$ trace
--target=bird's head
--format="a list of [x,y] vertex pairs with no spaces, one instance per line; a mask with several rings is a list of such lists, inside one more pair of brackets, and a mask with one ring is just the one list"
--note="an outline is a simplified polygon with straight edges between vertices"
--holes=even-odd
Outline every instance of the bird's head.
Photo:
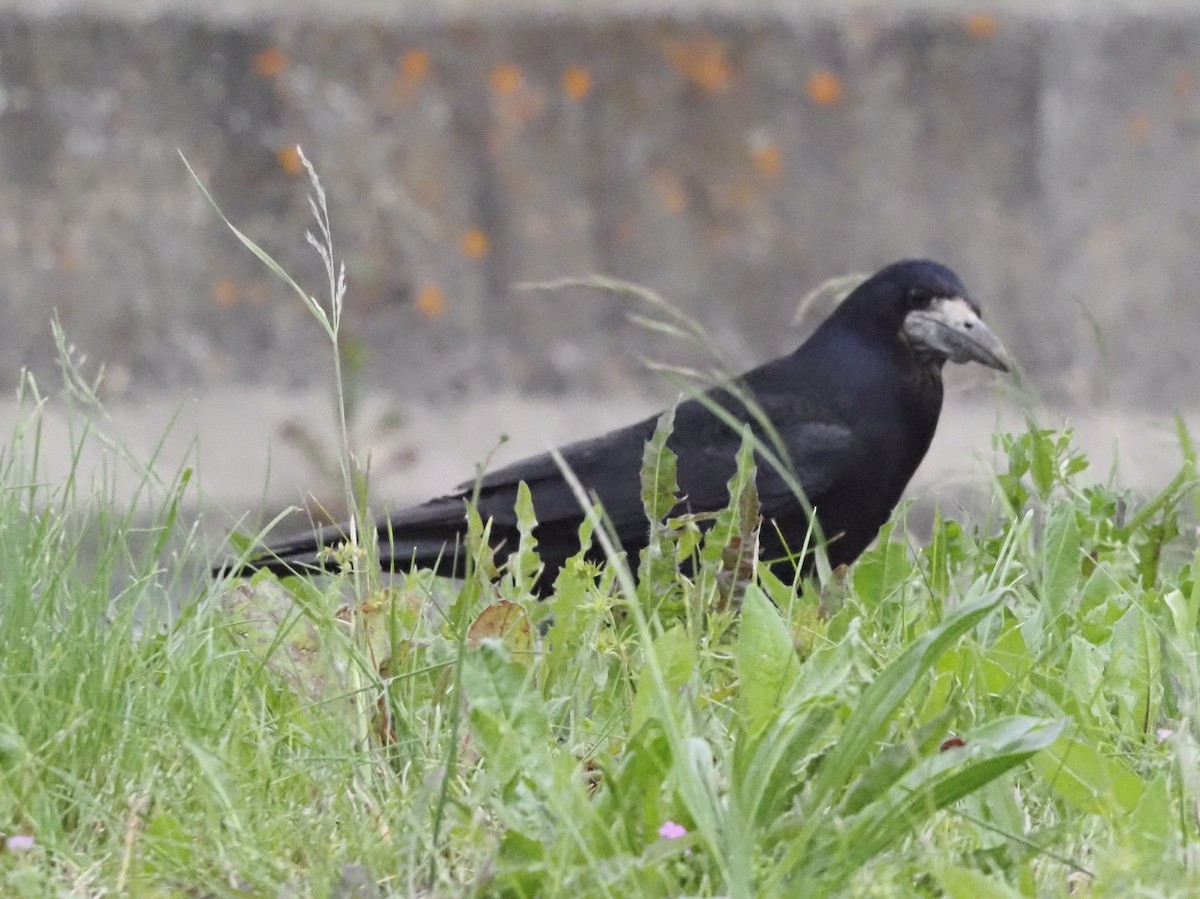
[[865,281],[847,297],[838,312],[860,321],[868,317],[876,324],[903,340],[913,353],[939,368],[947,360],[958,363],[976,362],[1001,371],[1010,371],[1011,360],[1002,343],[982,320],[979,308],[971,299],[958,277],[947,267],[929,260],[905,260],[887,266]]

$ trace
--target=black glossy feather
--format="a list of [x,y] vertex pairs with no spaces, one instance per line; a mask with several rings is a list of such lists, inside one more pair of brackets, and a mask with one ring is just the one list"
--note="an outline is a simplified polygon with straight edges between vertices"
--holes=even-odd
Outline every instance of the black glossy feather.
[[[744,374],[739,382],[771,422],[827,538],[830,561],[835,565],[854,561],[887,520],[933,439],[942,404],[941,368],[947,357],[913,347],[903,332],[906,314],[938,298],[967,297],[963,286],[949,269],[929,261],[905,261],[885,268],[858,287],[796,351]],[[553,457],[545,453],[488,473],[479,484],[478,509],[484,519],[492,518],[492,539],[515,547],[517,536],[514,504],[519,482],[529,485],[539,525],[535,533],[546,569],[539,586],[547,591],[565,560],[576,553],[583,512]],[[625,549],[632,555],[646,544],[648,528],[642,508],[639,474],[644,447],[654,431],[657,415],[621,429],[564,447],[560,453],[585,488],[599,498]],[[669,445],[677,455],[682,507],[692,511],[714,511],[729,502],[725,487],[734,469],[740,434],[698,399],[679,404]],[[434,567],[448,575],[462,572],[457,544],[465,534],[465,506],[476,485],[467,482],[456,492],[379,518],[377,525],[382,561],[393,568]],[[764,521],[760,557],[769,563],[802,546],[809,526],[804,508],[784,479],[767,463],[759,459],[757,481]],[[321,546],[344,539],[344,528],[328,528],[276,544],[244,567],[287,572],[320,567],[316,555]],[[749,421],[767,445],[771,442],[743,405],[724,390],[708,394],[739,422]],[[794,572],[790,562],[778,562],[788,579]]]

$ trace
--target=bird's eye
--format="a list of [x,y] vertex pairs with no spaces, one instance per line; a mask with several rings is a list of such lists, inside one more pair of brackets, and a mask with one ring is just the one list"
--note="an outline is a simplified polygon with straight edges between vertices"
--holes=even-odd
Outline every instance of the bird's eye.
[[908,290],[906,297],[907,305],[909,309],[914,309],[926,305],[929,300],[929,295],[927,291],[919,287],[913,287]]

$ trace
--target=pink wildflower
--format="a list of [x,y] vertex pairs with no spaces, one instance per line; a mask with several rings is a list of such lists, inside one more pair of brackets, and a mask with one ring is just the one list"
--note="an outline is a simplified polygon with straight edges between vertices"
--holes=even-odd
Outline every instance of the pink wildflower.
[[667,840],[675,840],[683,837],[688,833],[685,827],[673,821],[667,820],[658,830],[659,836]]
[[19,834],[8,837],[5,841],[5,847],[9,852],[18,853],[31,851],[35,846],[34,836]]

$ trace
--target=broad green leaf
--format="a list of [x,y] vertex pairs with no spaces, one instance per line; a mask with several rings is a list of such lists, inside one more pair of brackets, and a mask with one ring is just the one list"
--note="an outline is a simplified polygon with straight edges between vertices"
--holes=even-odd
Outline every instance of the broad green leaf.
[[1029,431],[1029,455],[1030,473],[1039,498],[1044,501],[1048,498],[1055,481],[1057,448],[1051,431],[1032,427]]
[[988,691],[994,695],[1001,695],[1013,689],[1014,684],[1027,676],[1033,664],[1026,646],[1022,628],[1014,621],[984,654],[983,669]]
[[1082,811],[1114,817],[1128,814],[1136,808],[1144,792],[1144,784],[1137,774],[1116,756],[1103,754],[1094,746],[1077,738],[1062,737],[1033,759],[1033,767],[1052,790]]
[[1011,715],[964,735],[964,746],[940,752],[924,760],[874,806],[867,806],[849,832],[851,853],[863,862],[904,836],[933,813],[980,789],[1053,744],[1065,728],[1065,722]]
[[678,486],[676,472],[677,455],[666,445],[673,430],[675,409],[672,405],[659,416],[654,433],[644,448],[641,475],[641,492],[644,510],[651,525],[659,524],[667,517],[678,502]]
[[943,599],[949,591],[954,570],[960,565],[965,557],[963,546],[963,529],[957,522],[942,517],[940,508],[936,508],[930,543],[925,551],[928,561],[930,593],[936,598]]
[[[666,699],[671,702],[687,683],[695,668],[694,650],[686,630],[680,623],[656,638],[651,649],[656,655],[666,688],[670,695]],[[632,730],[637,731],[649,720],[660,716],[654,681],[643,667],[633,705]]]
[[1171,590],[1164,598],[1164,603],[1170,612],[1170,620],[1172,625],[1169,644],[1181,658],[1187,659],[1193,656],[1200,656],[1200,633],[1197,626],[1200,621],[1200,549],[1193,558],[1192,564],[1193,578],[1192,589],[1185,594],[1181,589]]
[[664,808],[664,786],[673,765],[673,757],[670,743],[658,722],[653,720],[637,730],[626,745],[620,759],[620,765],[606,775],[608,790],[600,798],[600,814],[623,825],[627,835],[627,848],[635,851],[655,839],[657,828],[669,817],[672,810]]
[[867,606],[873,608],[890,599],[903,590],[912,573],[912,563],[905,544],[890,540],[896,524],[891,519],[880,531],[874,546],[863,554],[853,567],[853,583],[858,598]]
[[144,849],[148,849],[147,856],[147,869],[171,874],[183,871],[193,862],[195,838],[177,817],[164,809],[155,809],[144,829]]
[[565,681],[572,682],[579,671],[578,658],[589,651],[585,646],[585,632],[592,617],[582,609],[593,580],[590,565],[580,554],[568,560],[557,576],[553,595],[549,601],[551,622],[545,641],[546,677],[543,684],[545,695],[549,697],[551,688]]
[[1074,508],[1069,502],[1061,502],[1052,509],[1046,522],[1043,540],[1041,592],[1042,600],[1055,616],[1061,614],[1076,594],[1081,573],[1080,565],[1081,537]]
[[1085,615],[1104,605],[1116,594],[1122,591],[1122,586],[1119,574],[1110,569],[1109,564],[1101,563],[1096,566],[1080,589],[1078,608],[1078,615]]
[[1004,883],[994,879],[974,869],[948,864],[940,864],[933,867],[934,875],[949,899],[1021,899],[1021,893]]
[[29,752],[20,733],[15,728],[0,722],[0,769],[7,777],[19,764],[24,763],[27,759]]
[[[755,468],[753,450],[753,436],[747,425],[743,432],[741,445],[737,454],[737,465],[734,473],[727,482],[729,504],[717,514],[716,518],[706,537],[702,557],[705,561],[716,562],[720,560],[725,547],[730,539],[741,532],[744,494],[754,484]],[[757,511],[757,496],[754,497],[753,510]]]
[[538,776],[545,763],[551,739],[545,706],[540,696],[530,686],[528,669],[510,658],[503,645],[497,640],[486,640],[478,648],[469,652],[463,663],[462,681],[469,712],[469,718],[474,745],[486,761],[489,771],[503,784],[519,774]]
[[757,575],[757,581],[760,587],[767,592],[769,598],[777,607],[785,609],[790,607],[795,600],[796,595],[791,584],[782,582],[767,566],[760,566]]
[[511,864],[528,865],[542,862],[545,856],[546,848],[542,841],[526,836],[518,831],[511,829],[506,829],[501,837],[499,847],[499,856],[503,861]]
[[508,557],[506,568],[513,581],[518,595],[527,595],[533,592],[533,584],[541,563],[536,551],[538,541],[533,535],[537,522],[530,489],[522,480],[518,485],[517,497],[514,506],[519,537],[517,549]]
[[1177,816],[1170,800],[1167,773],[1161,772],[1148,783],[1137,805],[1127,820],[1127,838],[1140,857],[1147,858],[1161,858],[1175,840],[1177,832]]
[[832,703],[805,701],[798,707],[794,707],[776,717],[755,737],[740,729],[734,748],[733,771],[733,791],[743,820],[758,827],[768,827],[785,809],[796,792],[803,787],[805,780],[804,763],[824,746],[823,740],[836,715]]
[[850,781],[856,769],[871,751],[880,733],[919,678],[930,670],[946,649],[998,607],[1002,597],[998,591],[962,606],[947,616],[940,625],[915,640],[890,664],[882,671],[860,697],[836,745],[824,760],[807,803],[809,814],[817,814],[830,796]]
[[[492,583],[498,573],[495,558],[495,550],[490,541],[492,520],[483,521],[473,501],[467,508],[468,531],[466,544],[468,577],[451,608],[450,624],[453,629],[468,627],[476,603],[481,595],[491,595]],[[462,553],[463,548],[455,546],[455,552]]]
[[1103,688],[1105,681],[1104,665],[1110,651],[1110,646],[1098,647],[1081,637],[1072,636],[1069,643],[1069,651],[1064,672],[1066,685],[1075,703],[1067,710],[1076,717],[1082,725],[1099,727],[1116,730],[1116,723],[1112,717]]
[[656,608],[657,602],[674,586],[677,570],[675,547],[670,524],[664,521],[678,502],[678,486],[676,474],[676,454],[666,445],[673,428],[675,408],[670,406],[659,418],[653,435],[645,445],[640,475],[643,506],[649,525],[649,538],[646,546],[642,549],[638,572],[639,592],[648,609]]
[[782,708],[782,701],[795,681],[799,668],[791,636],[777,609],[755,584],[747,587],[743,601],[739,634],[734,652],[740,684],[738,705],[743,728],[752,736]]
[[1157,627],[1141,609],[1150,603],[1133,604],[1113,628],[1110,687],[1116,698],[1119,724],[1122,732],[1137,739],[1145,739],[1149,734],[1161,703],[1162,662],[1160,641]]
[[490,582],[496,572],[494,560],[494,551],[490,545],[489,540],[491,525],[490,519],[485,523],[474,503],[470,503],[467,509],[467,549],[469,557],[484,578]]
[[[960,681],[960,677],[957,670],[942,670],[940,663],[937,670],[931,677],[928,687],[925,691],[925,697],[916,715],[916,721],[923,725],[937,718],[947,710],[947,706]],[[951,660],[957,669],[956,660]],[[948,658],[952,653],[947,653]]]
[[701,557],[708,567],[723,573],[727,572],[744,579],[750,576],[749,566],[758,537],[761,509],[755,482],[754,438],[748,424],[742,432],[742,442],[738,452],[735,471],[727,483],[729,502],[717,515],[714,523],[705,536]]
[[850,787],[839,808],[841,814],[852,815],[881,797],[903,777],[940,742],[945,734],[951,715],[947,712],[924,724],[909,734],[904,742],[883,747],[870,762],[862,774]]
[[742,821],[736,803],[731,805],[725,801],[713,746],[708,739],[697,736],[684,737],[682,751],[675,758],[674,774],[680,796],[711,851],[723,856],[722,874],[729,884],[729,894],[748,896],[751,877],[751,860],[754,849],[750,828]]
[[848,827],[831,832],[824,845],[813,848],[807,858],[790,855],[788,876],[795,884],[813,877],[826,881],[826,889],[839,886],[862,865],[903,838],[938,811],[980,789],[1052,744],[1063,731],[1064,722],[1012,715],[965,735],[963,746],[927,757],[887,792],[852,818]]

